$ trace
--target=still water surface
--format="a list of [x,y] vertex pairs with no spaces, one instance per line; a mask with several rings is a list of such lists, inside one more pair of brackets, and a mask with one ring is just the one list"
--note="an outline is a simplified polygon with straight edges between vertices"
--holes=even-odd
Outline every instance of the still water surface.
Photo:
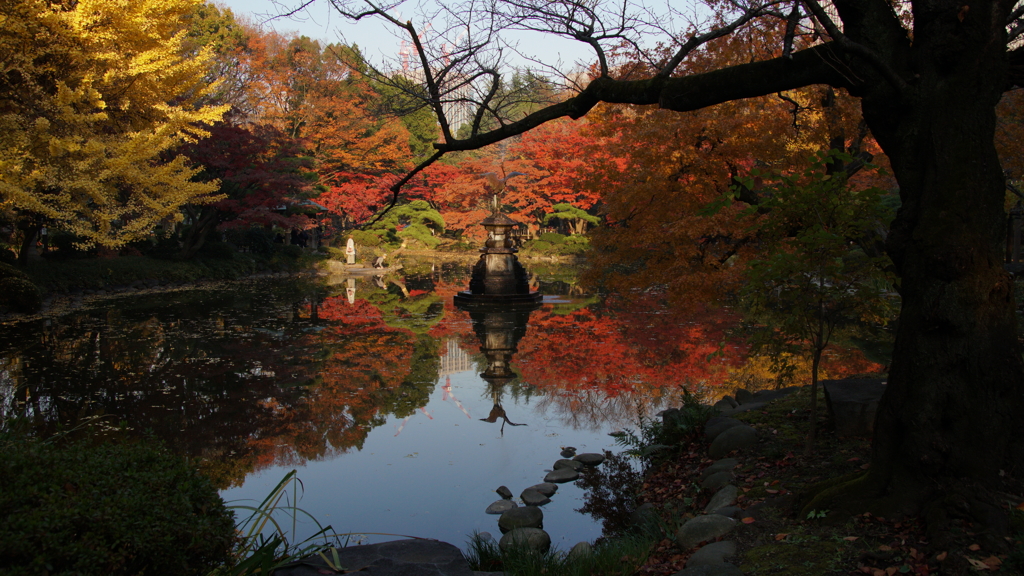
[[[452,305],[452,296],[468,284],[461,266],[422,265],[419,273],[383,280],[286,280],[234,283],[214,288],[108,298],[62,314],[3,325],[0,331],[0,418],[21,417],[43,434],[92,422],[91,430],[110,437],[151,435],[193,460],[219,485],[226,500],[258,503],[293,468],[304,485],[298,505],[338,532],[377,532],[436,538],[462,546],[473,531],[497,532],[497,516],[483,514],[501,484],[517,495],[525,488],[541,482],[564,446],[583,452],[617,450],[608,432],[634,426],[639,415],[652,414],[676,401],[683,385],[697,391],[712,389],[741,347],[720,345],[729,317],[678,318],[651,296],[603,297],[578,293],[570,270],[535,270],[545,302],[530,314],[469,314]],[[601,535],[600,521],[577,512],[586,494],[583,488],[567,482],[544,508],[544,526],[561,549]],[[300,540],[316,529],[307,521],[297,527]],[[390,539],[367,535],[368,542]]]

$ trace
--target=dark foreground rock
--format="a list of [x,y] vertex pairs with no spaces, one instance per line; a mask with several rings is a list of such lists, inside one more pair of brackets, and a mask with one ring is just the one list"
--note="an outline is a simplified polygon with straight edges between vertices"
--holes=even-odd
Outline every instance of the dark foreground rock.
[[[352,546],[337,549],[341,573],[357,571],[368,576],[474,576],[473,572],[459,549],[448,543],[432,540],[410,539],[370,545]],[[315,556],[273,571],[274,576],[319,576],[325,573],[334,573],[322,558]],[[333,558],[329,552],[326,557]]]

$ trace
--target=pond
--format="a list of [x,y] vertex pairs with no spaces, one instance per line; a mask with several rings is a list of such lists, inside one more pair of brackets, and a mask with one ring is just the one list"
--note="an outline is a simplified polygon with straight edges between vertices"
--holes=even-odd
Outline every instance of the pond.
[[[542,480],[566,446],[583,453],[619,450],[610,434],[677,402],[684,388],[714,400],[746,352],[743,342],[726,341],[726,332],[737,321],[726,312],[680,315],[669,311],[654,293],[602,297],[580,293],[570,269],[531,269],[545,297],[538,310],[516,313],[468,313],[453,306],[452,297],[469,283],[462,264],[419,263],[402,276],[349,279],[280,279],[232,283],[207,288],[134,294],[92,301],[65,313],[5,324],[0,332],[0,418],[28,424],[41,434],[80,429],[101,438],[151,436],[194,461],[219,487],[225,500],[257,504],[294,468],[302,484],[298,506],[335,531],[359,533],[358,542],[394,539],[374,533],[436,538],[462,546],[474,531],[497,533],[497,516],[483,513],[501,485],[508,486],[515,495]],[[601,536],[601,519],[580,513],[588,494],[582,482],[563,484],[544,508],[544,526],[561,549]],[[317,531],[314,523],[300,518],[295,535],[300,540]]]

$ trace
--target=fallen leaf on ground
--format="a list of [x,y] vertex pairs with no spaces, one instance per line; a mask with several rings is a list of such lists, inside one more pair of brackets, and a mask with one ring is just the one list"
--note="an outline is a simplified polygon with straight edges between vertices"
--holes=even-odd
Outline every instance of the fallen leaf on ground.
[[977,551],[981,549],[980,545],[976,544],[972,544],[967,548],[972,551]]
[[948,554],[949,553],[944,551],[936,556],[936,560],[940,562],[943,562],[946,558]]
[[854,542],[858,540],[859,538],[860,537],[853,536],[850,536],[842,538],[847,541]]
[[755,520],[753,517],[746,517],[742,519],[742,522],[745,524],[750,524],[756,521]]
[[979,570],[990,570],[993,568],[985,563],[979,560],[971,558],[965,556],[965,557],[974,569]]
[[787,533],[779,533],[775,535],[775,540],[780,541],[785,539],[789,534]]
[[1002,560],[995,556],[990,556],[990,557],[983,559],[982,562],[991,567],[997,567],[1002,564]]

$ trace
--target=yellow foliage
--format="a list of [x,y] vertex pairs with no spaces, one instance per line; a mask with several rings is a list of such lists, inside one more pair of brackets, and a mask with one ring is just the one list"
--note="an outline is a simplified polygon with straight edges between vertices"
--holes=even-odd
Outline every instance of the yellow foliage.
[[[728,367],[728,376],[722,387],[722,394],[727,394],[736,389],[745,389],[752,392],[763,390],[772,390],[789,386],[810,384],[811,378],[811,361],[809,357],[784,354],[778,358],[762,355],[750,356],[744,364],[736,367]],[[819,372],[819,378],[824,379],[828,377],[823,367]]]
[[227,108],[196,105],[216,87],[203,81],[212,61],[208,50],[186,58],[184,19],[202,3],[197,0],[79,0],[70,7],[41,0],[11,0],[0,5],[0,60],[4,80],[0,80],[0,206],[76,233],[90,242],[114,248],[148,233],[157,223],[178,217],[180,205],[213,201],[217,183],[192,182],[194,171],[181,156],[172,157],[172,150],[184,141],[206,135],[201,126],[220,120]]

